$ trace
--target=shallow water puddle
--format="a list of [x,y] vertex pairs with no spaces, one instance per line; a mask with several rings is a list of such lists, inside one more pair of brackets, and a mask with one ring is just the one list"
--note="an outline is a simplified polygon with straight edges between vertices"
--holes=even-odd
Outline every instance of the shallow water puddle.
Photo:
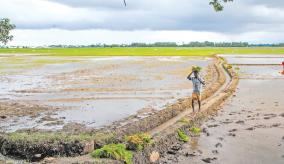
[[281,64],[284,60],[284,55],[219,55],[225,58],[228,62],[228,63],[232,64],[235,71],[239,73],[241,79],[242,78],[248,78],[253,79],[251,78],[258,79],[280,79],[284,78],[284,76],[280,73],[283,71],[283,67]]
[[227,59],[228,63],[235,65],[281,65],[281,64],[284,60],[284,55],[218,55],[224,57]]

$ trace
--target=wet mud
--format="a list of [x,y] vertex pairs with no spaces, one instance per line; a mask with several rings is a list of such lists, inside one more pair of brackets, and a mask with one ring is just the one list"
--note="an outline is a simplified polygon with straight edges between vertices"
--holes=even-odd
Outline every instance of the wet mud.
[[[59,140],[48,140],[45,142],[41,142],[37,144],[29,143],[31,142],[23,140],[15,141],[11,140],[4,134],[0,136],[1,140],[1,154],[5,155],[24,159],[28,159],[30,161],[36,161],[41,160],[46,157],[55,156],[76,156],[85,154],[91,151],[98,146],[102,146],[104,144],[119,141],[108,141],[102,144],[97,144],[102,141],[96,141],[96,145],[91,146],[87,143],[75,140],[70,142],[62,142]],[[150,107],[143,108],[137,111],[137,115],[128,118],[127,120],[139,120],[135,122],[137,122],[140,128],[135,128],[135,126],[126,126],[129,125],[136,125],[129,122],[121,126],[121,121],[112,124],[112,126],[104,128],[102,130],[106,129],[110,130],[111,129],[117,134],[116,136],[118,140],[123,139],[124,135],[134,133],[146,131],[154,125],[158,125],[164,122],[163,121],[163,115],[165,119],[174,117],[176,113],[187,108],[189,103],[188,98],[184,99],[179,99],[178,101],[183,103],[181,107],[179,103],[172,102],[173,105],[166,105],[166,109],[160,110],[156,110]],[[60,116],[60,114],[52,112],[50,112],[40,116],[31,119],[37,124],[44,123],[47,121],[51,122],[44,125],[46,126],[50,126],[53,128],[57,125],[62,123],[53,116],[55,115]],[[89,133],[97,133],[96,131],[92,131],[92,129],[87,129],[85,124],[80,124],[79,120],[75,125],[71,123],[63,127],[62,131],[66,132],[79,134],[88,132]],[[208,85],[211,86],[211,83],[218,83],[218,76],[213,77],[218,72],[213,65],[204,70],[204,73],[208,72],[205,79],[208,79]],[[17,132],[27,132],[32,134],[39,131],[35,128],[30,129],[23,129]],[[155,120],[156,124],[150,125],[155,122],[149,122],[149,118],[152,119],[158,117],[149,117],[156,114],[160,114],[157,116],[162,116],[161,118]],[[186,77],[188,72],[186,70],[182,78]],[[27,126],[26,121],[20,129]],[[184,64],[184,65],[188,71],[188,63]],[[128,130],[123,127],[133,127]],[[2,121],[5,122],[6,116],[4,116]],[[62,116],[59,118],[66,119],[66,117]],[[43,133],[48,133],[48,131],[44,130]],[[181,80],[186,82],[189,84],[187,80]],[[24,115],[21,117],[29,116],[31,115]],[[203,97],[210,96],[206,94]],[[218,84],[213,86],[218,87]],[[186,88],[187,92],[190,91]],[[178,73],[175,70],[174,73]],[[59,108],[54,110],[60,110]],[[80,119],[86,119],[84,117]],[[120,124],[120,126],[116,125]]]
[[[153,111],[159,111],[169,104],[173,103],[179,99],[189,95],[190,91],[191,85],[185,78],[190,70],[191,65],[199,65],[205,67],[211,62],[211,59],[203,58],[177,57],[72,57],[68,58],[62,57],[36,56],[26,55],[18,55],[14,56],[5,56],[0,59],[3,66],[0,70],[0,113],[1,131],[10,132],[25,129],[33,129],[60,130],[65,126],[74,122],[83,124],[91,128],[98,128],[106,125],[110,125],[115,122],[133,115],[139,114],[146,109]],[[203,74],[206,74],[205,69]]]

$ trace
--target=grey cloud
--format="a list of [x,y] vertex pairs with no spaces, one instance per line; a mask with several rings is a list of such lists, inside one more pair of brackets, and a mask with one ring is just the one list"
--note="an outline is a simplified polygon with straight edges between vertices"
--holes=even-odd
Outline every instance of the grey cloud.
[[124,9],[124,5],[123,0],[49,0],[49,1],[58,3],[66,5],[73,7],[93,8],[97,8],[114,9]]
[[[71,21],[67,21],[64,19],[50,19],[42,17],[43,20],[34,19],[30,20],[29,16],[21,19],[14,18],[18,28],[31,29],[37,29],[58,28],[71,30],[86,29],[99,29],[122,30],[141,30],[145,29],[154,30],[186,30],[207,31],[227,33],[236,33],[250,31],[270,31],[274,32],[284,26],[284,4],[283,0],[275,0],[271,1],[265,0],[235,0],[234,3],[226,4],[224,11],[219,13],[214,12],[212,8],[208,4],[208,0],[134,0],[128,0],[128,5],[124,8],[122,0],[48,0],[52,2],[65,5],[71,8],[78,9],[83,9],[79,11],[75,10],[73,12],[85,12],[89,15],[85,17],[81,16]],[[263,5],[270,10],[279,10],[280,14],[278,15],[264,15],[260,9],[254,7]],[[50,8],[50,12],[54,11]],[[75,13],[72,17],[76,17]],[[100,21],[95,20],[101,18]],[[47,15],[50,13],[44,13]]]

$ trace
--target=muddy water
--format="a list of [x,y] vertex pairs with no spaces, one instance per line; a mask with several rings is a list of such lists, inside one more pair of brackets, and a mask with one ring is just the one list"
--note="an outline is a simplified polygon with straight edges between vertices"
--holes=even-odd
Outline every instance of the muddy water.
[[281,65],[281,64],[284,59],[284,55],[218,55],[224,57],[225,57],[230,64],[234,64],[241,65],[239,64],[250,65]]
[[54,130],[62,128],[64,124],[73,122],[82,123],[88,126],[95,127],[106,125],[142,111],[150,112],[155,110],[159,110],[167,104],[175,101],[179,98],[189,96],[191,84],[186,79],[189,69],[192,65],[199,65],[203,67],[207,66],[211,59],[182,57],[67,57],[54,57],[46,56],[18,55],[16,56],[2,56],[0,59],[1,64],[0,71],[0,101],[5,102],[16,102],[51,107],[55,110],[46,111],[52,119],[57,119],[56,121],[42,120],[45,116],[45,113],[38,114],[37,117],[9,117],[4,120],[0,120],[1,131],[13,131],[24,128],[31,128],[50,129]]
[[[248,66],[240,67],[240,75],[241,79],[235,94],[219,111],[216,116],[211,118],[202,126],[203,132],[199,137],[192,137],[190,142],[181,146],[181,149],[172,154],[168,154],[163,158],[162,163],[202,163],[233,164],[283,164],[284,162],[284,78],[278,73],[283,68],[279,65],[272,68],[274,69],[267,69],[271,66]],[[238,58],[238,63],[247,63],[246,58]],[[272,71],[270,75],[268,71]],[[247,76],[248,73],[252,76]]]

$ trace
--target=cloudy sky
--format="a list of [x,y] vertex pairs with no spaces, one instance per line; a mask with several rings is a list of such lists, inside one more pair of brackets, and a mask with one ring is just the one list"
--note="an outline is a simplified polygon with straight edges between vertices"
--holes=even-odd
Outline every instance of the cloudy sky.
[[0,17],[8,17],[18,28],[13,31],[14,41],[9,45],[31,45],[36,46],[54,44],[76,44],[117,43],[146,42],[173,41],[180,43],[194,41],[245,41],[253,43],[273,43],[284,42],[284,0],[234,0],[234,2],[225,5],[225,11],[216,13],[208,4],[210,0],[127,0],[127,8],[123,4],[123,0],[0,0]]

